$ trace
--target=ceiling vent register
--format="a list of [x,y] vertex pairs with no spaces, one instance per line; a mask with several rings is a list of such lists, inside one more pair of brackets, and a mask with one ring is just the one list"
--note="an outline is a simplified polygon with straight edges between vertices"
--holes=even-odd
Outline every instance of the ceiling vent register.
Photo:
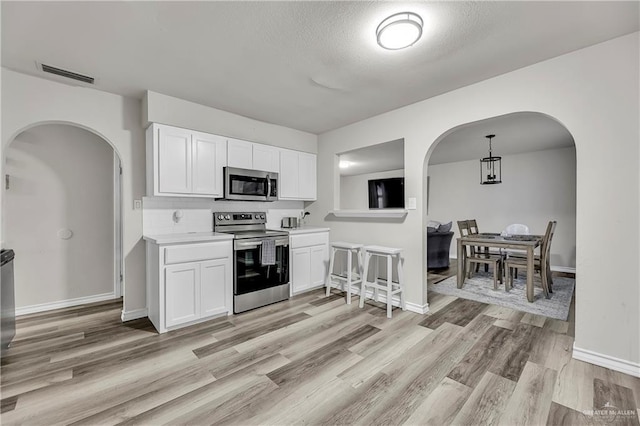
[[44,64],[41,64],[42,71],[56,75],[90,84],[94,84],[95,80],[93,77],[88,76],[80,74],[70,71]]

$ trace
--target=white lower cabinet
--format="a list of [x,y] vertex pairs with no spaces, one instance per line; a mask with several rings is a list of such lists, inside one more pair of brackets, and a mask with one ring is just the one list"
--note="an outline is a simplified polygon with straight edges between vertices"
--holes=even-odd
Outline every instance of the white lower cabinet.
[[295,294],[323,286],[325,282],[326,275],[328,270],[329,255],[328,248],[329,237],[328,232],[318,232],[310,234],[290,235],[291,259],[291,293]]
[[232,284],[233,269],[232,262],[232,241],[221,242],[194,243],[165,246],[147,242],[147,294],[149,317],[156,329],[161,333],[186,325],[205,320],[218,315],[233,313]]

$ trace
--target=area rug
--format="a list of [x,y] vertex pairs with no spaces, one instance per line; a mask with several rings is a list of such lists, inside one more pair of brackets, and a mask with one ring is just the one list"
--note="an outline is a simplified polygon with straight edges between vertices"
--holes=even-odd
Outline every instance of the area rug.
[[466,279],[463,288],[457,289],[457,276],[450,277],[436,283],[429,285],[428,290],[437,293],[459,297],[484,303],[497,305],[525,312],[562,320],[567,320],[571,301],[575,285],[575,279],[564,277],[553,277],[553,292],[547,300],[542,290],[539,275],[534,276],[534,303],[528,302],[526,296],[526,274],[519,273],[519,278],[515,279],[513,288],[507,293],[504,289],[504,284],[498,287],[498,291],[493,289],[493,274],[481,271]]

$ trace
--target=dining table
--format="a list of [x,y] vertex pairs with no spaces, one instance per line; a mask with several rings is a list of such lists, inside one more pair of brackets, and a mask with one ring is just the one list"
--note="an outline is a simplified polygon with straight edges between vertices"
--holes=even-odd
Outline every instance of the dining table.
[[502,235],[498,233],[478,233],[457,238],[457,287],[462,289],[467,273],[466,268],[467,246],[489,248],[522,250],[526,252],[527,265],[526,270],[527,274],[526,285],[526,292],[528,302],[534,302],[534,264],[535,256],[534,251],[542,242],[543,236],[537,235]]

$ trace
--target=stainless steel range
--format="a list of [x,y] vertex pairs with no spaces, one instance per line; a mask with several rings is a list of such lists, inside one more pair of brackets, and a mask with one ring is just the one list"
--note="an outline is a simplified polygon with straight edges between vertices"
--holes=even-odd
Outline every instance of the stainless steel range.
[[290,291],[289,276],[289,236],[287,232],[266,230],[266,212],[216,212],[214,216],[214,231],[233,234],[234,238],[234,313],[238,313],[280,301],[288,299]]

